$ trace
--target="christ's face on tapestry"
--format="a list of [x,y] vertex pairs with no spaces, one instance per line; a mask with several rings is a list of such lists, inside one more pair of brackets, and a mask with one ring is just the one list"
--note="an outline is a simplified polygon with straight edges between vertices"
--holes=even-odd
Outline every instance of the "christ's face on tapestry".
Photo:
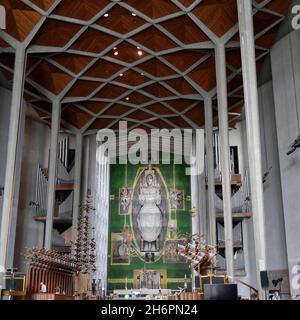
[[153,178],[152,175],[148,174],[150,175],[147,175],[146,180],[148,186],[151,186],[153,182]]

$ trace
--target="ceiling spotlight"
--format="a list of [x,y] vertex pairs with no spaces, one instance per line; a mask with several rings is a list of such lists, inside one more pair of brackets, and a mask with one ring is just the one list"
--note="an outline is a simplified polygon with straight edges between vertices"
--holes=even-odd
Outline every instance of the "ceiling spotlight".
[[120,77],[123,77],[124,74],[122,73],[120,73]]
[[137,13],[132,13],[132,17],[133,15],[135,18],[136,14]]
[[129,101],[131,99],[128,97],[126,97],[126,101]]
[[113,50],[117,50],[117,47],[114,47]]
[[143,54],[144,53],[140,50],[137,51],[139,52],[137,52],[139,56],[142,56]]
[[118,51],[115,51],[114,54],[116,56],[119,54]]
[[110,15],[107,13],[103,15],[105,16],[103,17],[108,17]]

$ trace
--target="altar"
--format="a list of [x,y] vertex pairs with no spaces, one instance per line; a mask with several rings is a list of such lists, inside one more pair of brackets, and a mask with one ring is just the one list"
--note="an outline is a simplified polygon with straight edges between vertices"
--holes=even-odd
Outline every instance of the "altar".
[[128,290],[124,289],[116,290],[113,291],[113,299],[122,300],[145,300],[149,299],[154,300],[168,300],[168,297],[175,294],[179,290],[161,289],[148,289],[144,288],[146,289],[132,289]]

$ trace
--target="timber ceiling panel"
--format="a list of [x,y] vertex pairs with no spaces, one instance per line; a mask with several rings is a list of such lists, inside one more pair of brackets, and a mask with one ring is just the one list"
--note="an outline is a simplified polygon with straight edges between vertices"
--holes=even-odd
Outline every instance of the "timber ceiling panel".
[[180,9],[170,1],[168,0],[150,0],[146,1],[134,0],[127,0],[126,3],[133,8],[138,11],[142,13],[152,19],[158,19],[176,13],[180,12]]
[[179,0],[180,3],[187,8],[191,6],[195,1],[196,0]]
[[79,74],[84,68],[92,62],[93,58],[91,57],[81,55],[71,54],[59,54],[52,57],[51,56],[51,60],[52,60],[59,64],[63,67],[69,70],[75,74]]
[[[116,62],[121,61],[121,62],[130,64],[138,61],[144,59],[147,55],[148,54],[143,51],[138,49],[137,46],[132,45],[125,41],[120,44],[116,46],[111,50],[109,52],[106,56],[111,59],[115,60]],[[140,51],[142,54],[138,55]]]
[[175,95],[175,94],[163,86],[159,83],[155,83],[143,88],[143,91],[147,92],[149,94],[154,97],[162,98],[171,97]]
[[207,91],[211,91],[216,85],[215,59],[212,55],[210,58],[205,61],[197,67],[191,71],[188,75],[194,82],[200,85],[203,89]]
[[81,52],[83,51],[83,52],[87,51],[88,52],[99,53],[106,49],[108,47],[112,45],[117,39],[116,37],[109,35],[106,33],[90,28],[88,28],[76,42],[72,45],[71,49]]
[[122,68],[123,67],[119,65],[108,61],[102,60],[98,60],[84,75],[85,77],[89,77],[103,79],[107,79],[118,73]]
[[70,23],[56,20],[46,20],[39,32],[33,40],[32,45],[60,47],[64,47],[78,32],[80,30],[80,26],[75,24]]
[[165,83],[167,83],[169,86],[170,87],[174,89],[179,93],[182,95],[193,95],[193,94],[197,95],[197,90],[190,85],[185,79],[180,78],[176,78],[174,79],[166,80]]
[[184,72],[190,68],[195,64],[204,58],[205,54],[197,51],[189,51],[183,50],[185,51],[181,51],[168,54],[162,56],[163,60],[164,59],[174,67],[179,70],[179,71]]
[[[236,0],[126,0],[122,1],[102,0],[74,0],[70,1],[38,0],[0,0],[0,5],[4,5],[7,10],[7,30],[0,34],[0,72],[10,83],[13,78],[14,56],[12,48],[23,42],[29,43],[27,65],[27,74],[24,96],[44,119],[51,116],[51,98],[58,95],[63,101],[62,121],[69,129],[85,131],[107,127],[118,130],[118,120],[129,120],[132,127],[152,128],[201,127],[204,123],[204,112],[203,99],[207,94],[216,95],[216,74],[214,50],[214,43],[220,38],[231,44],[226,51],[229,100],[228,99],[230,125],[234,126],[243,107],[243,89]],[[254,26],[256,37],[257,70],[259,71],[276,37],[279,26],[287,12],[291,1],[274,0],[266,1],[258,0],[253,2]],[[217,117],[216,104],[213,116]]]
[[191,127],[191,124],[186,121],[183,117],[177,116],[179,117],[174,117],[167,119],[170,121],[174,124],[174,127],[183,128],[185,128],[186,129]]
[[104,112],[101,115],[101,117],[108,116],[117,116],[125,114],[127,111],[128,113],[128,107],[123,105],[117,104],[115,104],[109,108]]
[[108,103],[107,102],[103,102],[87,101],[81,101],[83,102],[79,102],[78,104],[87,110],[93,112],[91,113],[97,114],[102,110],[107,107]]
[[151,80],[144,75],[140,73],[130,69],[120,74],[113,80],[116,82],[126,85],[134,87],[144,84],[150,81]]
[[274,0],[272,1],[271,1],[264,7],[267,9],[278,13],[282,15],[285,15],[288,11],[290,5],[290,1]]
[[31,80],[36,84],[45,88],[49,91],[56,95],[58,95],[69,83],[73,78],[67,74],[60,69],[44,60],[30,73],[29,78]]
[[149,124],[154,127],[158,128],[169,129],[173,129],[177,127],[171,122],[168,122],[163,119],[156,119],[151,121],[150,120]]
[[108,84],[104,86],[104,88],[99,91],[95,96],[95,98],[112,100],[116,99],[122,95],[123,94],[127,92],[127,89],[123,87],[117,86],[112,84]]
[[69,97],[84,97],[89,96],[97,89],[98,89],[101,84],[100,82],[91,81],[83,80],[78,80],[73,86],[67,94],[66,96]]
[[36,5],[40,8],[45,11],[48,11],[53,4],[54,4],[55,0],[31,0],[32,3]]
[[141,32],[135,36],[133,38],[134,41],[148,49],[149,49],[154,52],[159,52],[173,48],[177,47],[177,44],[166,36],[165,34],[154,27],[151,27]]
[[97,118],[97,119],[93,121],[91,125],[90,125],[88,129],[91,130],[95,130],[108,127],[112,124],[112,119],[108,118]]
[[[195,102],[194,100],[182,99],[174,99],[172,100],[168,100],[168,102],[167,102],[169,106],[178,112],[182,112],[186,110],[188,108],[192,106]],[[199,101],[195,101],[198,103],[199,103]]]
[[62,16],[68,17],[80,20],[88,21],[90,20],[105,8],[109,3],[109,1],[105,0],[76,0],[68,1],[70,0],[66,1],[62,1],[57,7],[54,11],[53,13],[57,15]]
[[237,4],[237,0],[203,0],[193,11],[193,12],[201,22],[202,22],[212,31],[218,36],[221,37],[228,31],[238,23]]
[[126,117],[128,117],[132,119],[135,119],[140,121],[144,121],[149,120],[153,118],[153,115],[150,114],[145,112],[146,111],[141,110],[137,110],[133,112]]
[[142,105],[151,101],[151,99],[143,94],[139,92],[135,92],[131,93],[121,100],[124,101],[122,102],[129,103],[135,105]]
[[186,44],[199,43],[209,41],[209,40],[208,36],[197,27],[197,26],[188,16],[184,15],[161,23],[161,26],[165,28],[166,30],[172,34],[179,40],[183,43]]
[[107,12],[106,16],[102,16],[96,23],[98,25],[102,27],[116,32],[122,34],[126,34],[130,32],[143,26],[147,22],[141,18],[137,16],[133,16],[131,12],[120,6],[116,6]]
[[165,106],[159,103],[155,103],[149,106],[146,106],[145,109],[149,110],[159,115],[172,115],[173,113],[170,108],[168,108]]
[[272,28],[259,38],[256,41],[256,45],[263,48],[269,49],[272,47],[272,43],[273,44],[277,34],[277,28],[276,26]]
[[34,28],[41,18],[42,16],[37,12],[19,0],[1,0],[0,3],[2,5],[6,8],[6,32],[18,41],[23,42],[30,33]]
[[[190,110],[185,113],[185,116],[192,120],[196,125],[200,127],[204,126],[205,122],[204,117],[204,108],[203,104],[199,103],[201,104],[196,105],[193,109]],[[200,110],[201,112],[198,111]]]
[[74,126],[79,129],[83,127],[84,126],[86,122],[90,121],[92,118],[93,117],[89,114],[76,107],[75,106],[70,104],[63,108],[62,115],[62,119],[70,123]]
[[273,14],[267,13],[269,12],[258,11],[254,16],[254,31],[255,35],[256,35],[263,31],[278,21],[278,16]]
[[156,58],[154,58],[138,65],[138,68],[147,73],[157,78],[161,78],[170,76],[178,74],[174,70],[166,65],[162,62]]

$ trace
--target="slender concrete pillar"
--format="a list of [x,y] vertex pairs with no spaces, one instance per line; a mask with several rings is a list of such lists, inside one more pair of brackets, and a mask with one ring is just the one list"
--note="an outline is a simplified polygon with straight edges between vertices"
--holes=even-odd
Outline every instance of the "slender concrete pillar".
[[207,230],[207,225],[206,202],[206,186],[204,164],[204,131],[196,130],[193,138],[194,142],[195,160],[196,160],[195,167],[196,173],[195,171],[196,176],[194,177],[196,186],[196,204],[198,220],[198,232],[207,242]]
[[79,213],[80,200],[81,192],[81,180],[82,158],[82,153],[83,137],[81,133],[77,133],[76,136],[76,143],[75,160],[74,181],[74,185],[73,206],[73,218],[72,225],[73,227],[72,231],[72,235],[73,241],[75,240],[77,232],[77,225]]
[[84,200],[87,198],[88,190],[89,169],[89,163],[90,157],[89,159],[90,147],[90,140],[89,136],[86,136],[83,140],[84,151],[83,152],[83,163],[82,188],[82,199]]
[[48,186],[47,211],[46,225],[45,236],[45,248],[51,249],[52,243],[52,239],[53,221],[55,206],[55,198],[57,178],[57,162],[58,138],[60,125],[61,109],[61,104],[59,100],[54,100],[52,106],[51,134],[51,139],[50,152],[49,163]]
[[207,181],[208,189],[207,194],[208,202],[207,208],[208,214],[209,236],[209,244],[214,246],[217,244],[216,233],[216,217],[214,197],[215,191],[214,163],[213,137],[213,116],[212,99],[211,97],[207,97],[204,102],[205,110],[205,143],[206,147]]
[[206,209],[206,190],[205,173],[200,174],[202,175],[197,176],[198,180],[198,199],[199,207],[200,213],[199,211],[200,234],[207,242],[208,240],[207,220]]
[[257,269],[257,279],[260,295],[260,299],[266,298],[264,291],[261,287],[260,272],[267,270],[266,261],[266,241],[265,234],[264,207],[262,177],[261,150],[260,134],[259,115],[257,84],[256,64],[255,53],[255,47],[253,25],[252,4],[252,0],[238,0],[238,10],[240,31],[242,64],[243,70],[243,76],[245,103],[245,109],[246,119],[249,165],[252,209],[253,213],[254,233],[256,257]]
[[192,217],[192,233],[195,234],[200,234],[200,214],[199,201],[200,193],[198,189],[198,177],[196,174],[197,167],[196,146],[196,134],[193,134],[192,143],[191,153],[191,157],[193,165],[191,166],[192,172],[191,177],[190,175],[191,185],[191,202],[192,210],[194,210],[195,211]]
[[233,251],[232,222],[231,193],[230,161],[229,142],[228,119],[227,81],[226,70],[226,56],[224,44],[217,44],[215,52],[216,58],[217,91],[218,97],[218,113],[219,125],[220,147],[221,168],[222,176],[223,207],[224,215],[225,241],[227,275],[233,278],[234,274]]
[[10,235],[10,230],[12,215],[15,186],[15,181],[17,156],[17,151],[18,139],[21,115],[21,111],[23,100],[23,93],[26,63],[26,48],[20,45],[16,50],[15,57],[14,74],[12,95],[10,119],[8,142],[6,168],[5,176],[4,193],[1,228],[0,247],[0,266],[7,267],[7,259],[8,243]]

